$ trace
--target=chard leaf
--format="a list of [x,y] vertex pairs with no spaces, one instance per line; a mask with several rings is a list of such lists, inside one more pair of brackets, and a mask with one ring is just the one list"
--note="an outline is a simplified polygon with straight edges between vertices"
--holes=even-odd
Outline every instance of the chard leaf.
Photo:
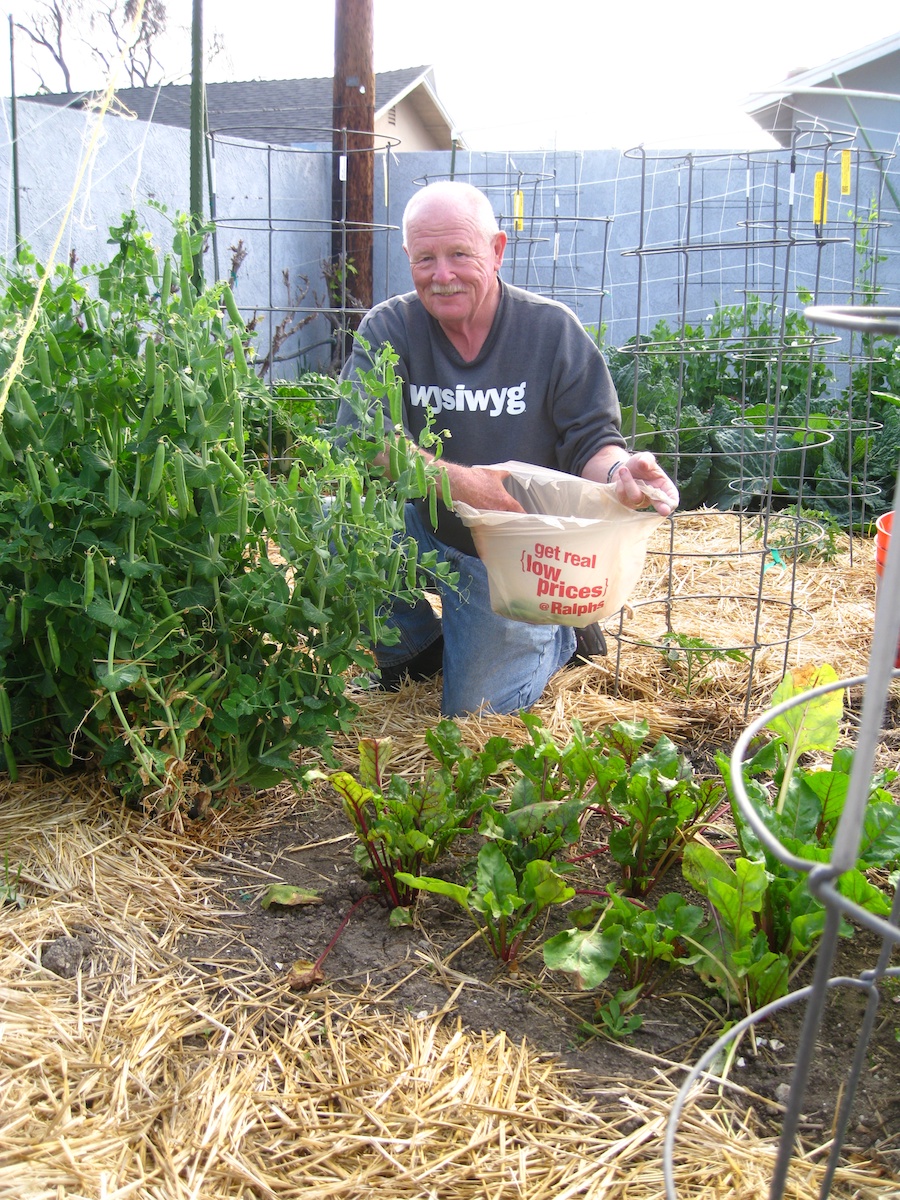
[[432,893],[446,896],[452,899],[465,909],[469,907],[468,903],[470,892],[469,888],[439,878],[423,876],[414,876],[406,872],[398,872],[394,875],[396,879],[405,886],[414,888]]
[[260,900],[261,907],[266,910],[273,904],[287,907],[317,905],[322,903],[322,898],[315,891],[298,886],[282,883],[270,885]]
[[841,895],[873,913],[882,916],[888,916],[891,910],[891,906],[885,894],[867,880],[860,870],[853,868],[840,876],[837,882],[837,889]]
[[900,861],[900,807],[890,801],[870,803],[866,811],[860,848],[858,854],[858,859],[867,866],[888,866]]
[[527,903],[535,905],[539,910],[555,903],[564,903],[573,898],[576,890],[568,885],[546,860],[535,859],[529,862],[526,866],[523,874],[521,888],[521,897]]
[[365,786],[381,790],[386,777],[387,768],[393,756],[393,743],[390,737],[383,738],[361,738],[358,745],[359,753],[359,770],[360,780]]
[[[812,750],[832,751],[837,743],[843,711],[843,688],[798,705],[768,722],[768,726],[788,743],[793,757]],[[829,664],[794,668],[786,675],[774,692],[773,703],[777,705],[802,693],[837,680],[838,676]]]
[[496,920],[502,916],[509,915],[524,902],[518,893],[514,874],[501,849],[496,842],[488,842],[479,852],[477,860],[476,883],[472,900],[473,907]]
[[618,960],[621,944],[622,926],[614,925],[604,930],[594,929],[586,931],[567,929],[549,939],[543,946],[544,963],[549,969],[560,971],[571,976],[579,989],[586,990],[597,987],[606,980]]

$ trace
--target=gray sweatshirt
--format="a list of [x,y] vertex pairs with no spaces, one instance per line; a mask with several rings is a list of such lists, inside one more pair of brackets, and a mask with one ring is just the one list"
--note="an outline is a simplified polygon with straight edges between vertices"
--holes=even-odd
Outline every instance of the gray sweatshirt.
[[[433,430],[443,438],[443,457],[468,467],[517,460],[579,475],[595,452],[607,445],[626,446],[620,432],[620,408],[605,360],[573,312],[564,305],[501,282],[501,300],[489,335],[476,359],[466,363],[414,292],[389,299],[370,310],[360,325],[359,334],[374,350],[388,342],[398,355],[397,376],[403,380],[404,425],[417,441],[430,410],[434,418]],[[437,536],[442,541],[473,556],[476,552],[468,529],[441,505]],[[341,376],[353,380],[359,371],[372,368],[370,358],[358,340]],[[342,405],[337,424],[353,424],[350,406]]]

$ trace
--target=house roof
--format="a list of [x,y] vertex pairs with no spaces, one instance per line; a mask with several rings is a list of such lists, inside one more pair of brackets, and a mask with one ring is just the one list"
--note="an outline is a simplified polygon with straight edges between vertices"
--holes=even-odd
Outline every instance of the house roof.
[[[213,83],[206,84],[209,131],[262,142],[288,145],[304,142],[330,140],[333,105],[333,78],[323,78]],[[375,74],[375,119],[408,97],[440,148],[450,148],[453,131],[452,121],[438,98],[431,66],[422,66]],[[117,89],[116,101],[142,120],[190,129],[190,84],[171,84],[154,87]],[[83,93],[46,93],[21,98],[62,107],[90,107],[91,95]]]
[[[900,32],[815,67],[797,70],[769,89],[754,93],[744,105],[745,111],[784,144],[784,137],[788,132],[779,116],[794,109],[792,99],[836,88],[835,76],[843,82],[847,75],[900,51]],[[867,95],[864,91],[855,95]]]

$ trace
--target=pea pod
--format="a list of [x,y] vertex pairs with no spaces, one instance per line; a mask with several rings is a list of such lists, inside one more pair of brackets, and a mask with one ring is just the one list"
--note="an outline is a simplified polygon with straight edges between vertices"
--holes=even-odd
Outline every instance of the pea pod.
[[180,265],[179,274],[180,288],[183,306],[192,308],[194,303],[194,290],[191,281],[190,272],[183,259]]
[[389,401],[391,421],[395,428],[402,427],[402,395],[401,388],[396,385],[394,371],[392,365],[388,364],[385,367],[385,382],[389,388]]
[[99,574],[101,582],[105,590],[107,598],[111,598],[112,594],[111,582],[109,573],[108,564],[105,555],[98,548],[94,551],[95,565],[96,570]]
[[257,501],[262,509],[266,524],[266,530],[273,535],[277,529],[277,523],[276,514],[273,502],[274,494],[270,484],[262,473],[256,475],[254,490]]
[[363,509],[360,491],[351,482],[350,491],[350,501],[351,517],[354,523],[359,526],[363,523]]
[[245,448],[245,438],[243,424],[243,405],[241,396],[236,392],[233,401],[233,435],[240,455],[243,456]]
[[427,480],[424,460],[421,454],[417,453],[414,456],[417,487],[421,495],[425,495],[428,490],[428,480]]
[[4,431],[0,427],[0,455],[5,461],[10,462],[15,461],[15,455],[7,439]]
[[31,451],[27,450],[25,454],[25,466],[32,492],[37,500],[40,502],[44,500],[42,483],[35,459]]
[[183,454],[180,448],[176,448],[174,458],[174,478],[176,499],[180,516],[183,520],[193,513],[193,507],[187,487]]
[[83,600],[83,607],[87,609],[94,597],[96,576],[94,560],[94,549],[92,548],[86,551],[84,575]]
[[429,517],[431,522],[432,528],[437,529],[438,522],[437,499],[437,493],[435,489],[431,489],[428,496],[429,502]]
[[167,307],[171,298],[172,284],[172,260],[170,255],[167,255],[164,262],[160,292],[160,296],[161,304],[163,308]]
[[14,632],[16,623],[17,607],[15,597],[10,597],[6,603],[4,617],[5,615],[7,635],[11,637]]
[[370,637],[375,637],[375,632],[378,626],[378,620],[377,616],[375,599],[373,595],[369,600],[367,608],[367,631]]
[[231,336],[231,344],[235,368],[240,375],[245,376],[249,373],[247,361],[243,344],[238,332],[234,330]]
[[249,511],[249,501],[248,490],[246,487],[241,489],[238,501],[238,519],[237,538],[242,543],[246,541],[248,529]]
[[12,392],[21,410],[35,429],[35,431],[40,431],[41,427],[41,420],[37,409],[32,398],[27,390],[20,382],[16,381],[12,387]]
[[338,555],[344,559],[347,555],[347,547],[343,537],[343,525],[339,518],[333,525],[331,533],[335,549]]
[[407,590],[411,591],[415,589],[417,580],[417,567],[418,549],[417,544],[414,539],[410,538],[407,542],[406,577]]
[[[139,424],[137,434],[138,440],[142,442],[149,435],[154,423],[154,407],[152,398],[146,400]],[[161,374],[157,377],[162,378]]]
[[42,458],[42,465],[47,482],[51,489],[56,489],[59,485],[59,475],[51,454],[45,454]]
[[389,592],[393,593],[396,587],[403,554],[402,547],[398,546],[394,551],[392,555],[387,573],[386,581],[386,585]]
[[213,448],[213,453],[220,465],[240,483],[246,483],[247,477],[246,473],[242,466],[232,458],[221,444],[216,444]]
[[400,474],[400,457],[396,439],[392,435],[389,446],[389,471],[391,479],[396,482]]
[[186,429],[187,423],[184,403],[183,388],[182,382],[180,376],[176,374],[173,378],[172,383],[172,392],[173,408],[175,412],[177,422],[182,430]]
[[161,487],[166,459],[166,442],[165,438],[160,438],[155,449],[148,487],[148,498],[153,499]]
[[0,684],[0,725],[4,738],[8,738],[12,736],[13,729],[12,724],[12,715],[11,704],[5,684]]
[[245,324],[236,301],[233,291],[230,285],[226,283],[223,292],[227,312],[232,323],[240,330],[245,330]]
[[191,501],[191,494],[187,490],[187,481],[185,477],[185,456],[181,454],[181,450],[176,447],[174,460],[175,468],[173,473],[175,477],[175,499],[178,504],[179,515],[182,521],[193,514],[193,505]]
[[76,431],[80,435],[84,434],[85,425],[85,421],[83,399],[80,392],[76,391],[73,395],[72,400],[72,416]]
[[153,391],[152,408],[152,414],[154,419],[158,419],[162,413],[164,407],[166,394],[166,384],[165,377],[163,372],[156,372]]
[[42,341],[38,341],[36,347],[36,351],[39,373],[43,386],[49,390],[53,390],[53,380],[50,365],[49,353],[46,344]]
[[47,641],[52,664],[55,669],[59,670],[61,663],[61,653],[57,634],[53,623],[48,619],[46,622],[46,629]]
[[58,367],[65,367],[66,361],[53,330],[47,329],[45,333],[47,348],[51,357]]
[[110,511],[114,514],[118,512],[120,493],[120,481],[117,467],[113,463],[106,484],[106,497]]
[[443,503],[448,510],[453,510],[453,500],[450,485],[448,472],[442,467],[440,473],[440,477]]

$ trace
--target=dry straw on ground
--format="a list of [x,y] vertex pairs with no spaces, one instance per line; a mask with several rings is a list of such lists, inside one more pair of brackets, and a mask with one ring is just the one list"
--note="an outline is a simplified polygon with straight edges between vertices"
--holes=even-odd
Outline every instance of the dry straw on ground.
[[[252,963],[193,966],[175,951],[180,937],[221,931],[227,920],[202,866],[260,823],[280,819],[279,804],[218,815],[201,828],[168,829],[123,809],[93,776],[61,781],[33,770],[0,794],[0,842],[7,865],[5,883],[25,901],[0,907],[0,1197],[18,1200],[257,1200],[261,1198],[433,1200],[564,1200],[568,1197],[662,1200],[661,1143],[679,1077],[662,1069],[656,1082],[629,1089],[618,1082],[586,1103],[559,1066],[505,1036],[470,1036],[457,1027],[451,1011],[398,1018],[375,994],[337,995],[325,988],[300,996]],[[655,728],[688,740],[699,733],[717,736],[743,719],[727,674],[712,679],[700,697],[675,696],[662,668],[655,674],[622,667],[623,695],[613,695],[606,661],[557,678],[538,712],[557,734],[578,717],[589,727],[620,716],[647,715]],[[776,1148],[732,1102],[709,1096],[686,1111],[677,1139],[678,1196],[756,1199],[767,1191]],[[871,563],[850,567],[845,558],[807,589],[807,608],[821,604],[828,635],[810,641],[805,662],[826,654],[839,673],[858,671],[871,630]],[[391,733],[403,745],[406,770],[418,769],[422,730],[435,719],[435,689],[423,685],[366,704],[360,729]],[[840,1171],[833,1196],[886,1199],[899,1193],[871,1163]],[[813,1153],[794,1167],[788,1195],[800,1200],[817,1195],[821,1156]],[[469,739],[523,729],[511,718],[487,717],[465,723]],[[855,630],[843,607],[867,606]]]
[[[454,1200],[466,1198],[662,1197],[660,1144],[676,1084],[665,1076],[632,1092],[620,1084],[593,1104],[574,1098],[563,1071],[526,1045],[511,1044],[503,1034],[470,1036],[456,1027],[449,1012],[399,1018],[380,1005],[378,995],[295,994],[258,971],[200,971],[173,954],[173,940],[182,930],[212,930],[219,920],[208,882],[196,869],[208,852],[191,837],[168,834],[77,786],[64,793],[35,773],[3,796],[0,834],[12,862],[21,862],[25,909],[7,905],[0,914],[0,1115],[0,1195],[18,1200],[133,1197],[151,1200],[366,1197]],[[771,1140],[757,1136],[752,1121],[720,1102],[688,1111],[679,1137],[677,1175],[680,1196],[757,1197],[764,1191],[775,1153]],[[84,963],[70,979],[41,966],[41,950],[62,937],[87,939]],[[876,1173],[862,1167],[842,1172],[836,1196],[888,1196]],[[820,1167],[812,1160],[802,1163],[789,1195],[814,1197]]]

